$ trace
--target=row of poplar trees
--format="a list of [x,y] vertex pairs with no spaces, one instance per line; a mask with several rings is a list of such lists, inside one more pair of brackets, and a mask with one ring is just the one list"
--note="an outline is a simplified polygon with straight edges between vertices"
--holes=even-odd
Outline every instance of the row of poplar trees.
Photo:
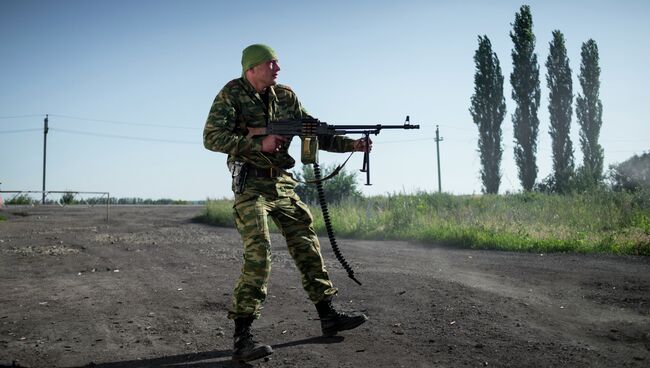
[[[578,78],[582,88],[576,99],[576,114],[580,129],[580,142],[583,155],[583,165],[576,170],[570,133],[573,105],[572,74],[566,49],[564,35],[560,30],[554,30],[546,65],[547,73],[546,78],[549,94],[550,134],[552,138],[553,172],[550,178],[552,190],[561,193],[569,192],[577,171],[584,182],[596,184],[602,179],[604,152],[598,142],[602,120],[602,105],[599,98],[600,72],[597,43],[591,39],[582,44],[580,73]],[[512,98],[517,105],[512,117],[514,137],[514,155],[518,169],[518,176],[524,191],[532,191],[535,185],[538,172],[536,159],[539,124],[537,113],[540,103],[539,67],[534,49],[535,43],[530,6],[524,5],[516,15],[510,36],[514,44],[512,51],[513,70],[510,76],[512,88]],[[506,108],[503,90],[503,77],[497,55],[493,52],[489,37],[478,36],[478,45],[474,58],[476,66],[474,94],[471,98],[470,112],[479,130],[478,146],[481,160],[481,176],[484,193],[498,193],[501,180],[502,136],[501,126],[506,113]]]

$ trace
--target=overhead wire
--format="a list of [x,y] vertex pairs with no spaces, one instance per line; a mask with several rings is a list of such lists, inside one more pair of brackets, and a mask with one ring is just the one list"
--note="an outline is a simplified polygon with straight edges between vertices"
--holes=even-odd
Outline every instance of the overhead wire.
[[[83,117],[61,114],[47,114],[50,117],[54,117],[91,122],[133,126],[155,127],[172,129],[195,130],[200,130],[200,128],[180,125],[162,124],[121,121],[114,120]],[[127,136],[88,132],[71,130],[51,127],[50,130],[73,134],[112,138],[142,141],[190,144],[196,144],[196,142],[188,141]],[[375,144],[386,144],[416,142],[433,140],[435,138],[419,138],[419,139],[384,141],[375,142]],[[463,131],[474,131],[471,128],[461,127],[449,124],[421,124],[422,126],[431,127],[435,125],[446,128]],[[46,114],[24,114],[22,115],[14,115],[0,116],[2,120],[36,117],[44,117]],[[0,134],[11,134],[38,131],[43,128],[29,128],[27,129],[0,130]],[[604,140],[601,142],[615,142],[619,143],[628,142],[646,141],[639,138],[639,140]],[[628,152],[637,152],[640,150],[609,150],[609,152],[615,152],[619,153]],[[512,147],[504,143],[504,148],[510,148]]]
[[201,142],[193,141],[174,140],[166,139],[159,139],[155,138],[139,137],[128,136],[108,134],[98,133],[65,129],[57,128],[50,128],[50,131],[81,135],[101,137],[121,139],[130,140],[140,141],[157,142],[167,143],[190,144],[194,145],[202,143]]
[[0,119],[14,119],[32,117],[42,117],[46,115],[44,114],[26,114],[28,115],[23,115],[5,116],[0,116]]
[[[101,137],[141,141],[186,144],[198,144],[201,142],[165,139],[109,134],[74,130],[52,127],[51,125],[48,130],[58,132],[81,135]],[[199,128],[177,125],[173,125],[146,123],[131,122],[90,118],[59,114],[47,114],[47,116],[65,119],[81,120],[82,121],[103,123],[123,125],[153,127],[174,129],[195,130],[199,130]],[[28,129],[0,130],[0,134],[8,134],[37,131],[42,131],[44,128],[31,128]],[[46,114],[25,114],[23,115],[0,116],[0,119],[13,119],[35,117],[45,117]]]
[[91,118],[71,116],[70,115],[54,114],[49,114],[50,117],[56,117],[84,121],[106,123],[111,124],[126,125],[137,126],[158,127],[174,129],[197,130],[200,128],[178,125],[156,124],[152,123],[148,123],[130,122],[111,120]]
[[0,130],[0,134],[8,134],[25,132],[36,131],[42,131],[42,128],[33,128],[29,129],[25,129],[7,130]]

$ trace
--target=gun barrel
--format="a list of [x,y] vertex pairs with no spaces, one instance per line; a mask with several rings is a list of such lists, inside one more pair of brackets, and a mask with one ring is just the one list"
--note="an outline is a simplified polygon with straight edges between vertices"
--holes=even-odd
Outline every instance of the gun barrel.
[[401,125],[384,125],[380,127],[383,129],[419,129],[420,127],[419,125],[405,124]]
[[332,124],[332,128],[333,127],[337,129],[350,130],[364,130],[387,129],[419,129],[419,125],[406,124],[400,125],[384,125],[380,124],[370,125],[346,125]]
[[405,125],[387,125],[377,124],[375,125],[331,125],[335,132],[339,134],[372,134],[377,135],[381,130],[386,129],[420,129],[419,125],[403,124]]

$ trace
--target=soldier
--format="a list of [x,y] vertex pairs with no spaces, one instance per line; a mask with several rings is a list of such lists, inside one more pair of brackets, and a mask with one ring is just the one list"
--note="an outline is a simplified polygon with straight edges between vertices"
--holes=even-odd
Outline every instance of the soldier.
[[[311,118],[289,86],[275,84],[280,67],[274,50],[265,45],[255,44],[244,49],[242,55],[242,77],[228,82],[214,99],[204,130],[204,144],[207,149],[228,154],[227,162],[233,178],[232,188],[235,194],[233,213],[236,226],[242,237],[244,249],[244,264],[232,296],[232,305],[227,317],[235,321],[233,361],[248,361],[262,358],[272,353],[271,347],[254,341],[251,329],[252,320],[259,318],[262,305],[266,297],[271,264],[269,227],[266,219],[270,216],[285,237],[289,251],[301,274],[303,287],[316,307],[324,336],[334,336],[340,331],[356,328],[369,318],[359,313],[348,314],[337,311],[332,304],[332,297],[337,293],[325,268],[311,213],[294,191],[297,182],[286,171],[294,166],[295,161],[288,153],[291,138],[275,135],[249,136],[249,128],[260,128],[279,120]],[[364,139],[355,140],[341,136],[319,137],[319,144],[322,149],[335,152],[365,151]]]

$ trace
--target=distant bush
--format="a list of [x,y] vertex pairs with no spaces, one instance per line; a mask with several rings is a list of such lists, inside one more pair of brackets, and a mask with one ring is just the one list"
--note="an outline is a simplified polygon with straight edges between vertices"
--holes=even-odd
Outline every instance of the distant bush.
[[[120,198],[110,197],[110,204],[121,205],[184,205],[191,204],[191,202],[185,200],[163,199],[145,199],[137,197],[126,197]],[[96,197],[88,198],[83,201],[91,205],[104,204],[108,203],[107,202],[107,197]]]
[[220,200],[215,200],[207,199],[203,214],[193,220],[218,226],[235,227],[232,209],[233,205],[233,201],[224,199]]
[[24,194],[19,194],[21,195],[16,196],[5,202],[5,204],[10,205],[30,205],[35,203],[35,200],[28,195]]
[[73,192],[65,192],[61,197],[59,202],[60,204],[69,205],[73,204],[78,201],[75,201],[75,193]]
[[610,166],[609,177],[613,190],[618,191],[629,191],[631,192],[646,191],[650,192],[650,151],[639,156],[635,155],[622,163]]
[[[361,193],[357,186],[357,172],[350,172],[343,168],[337,175],[323,182],[323,191],[327,203],[334,204],[346,200],[361,198]],[[296,186],[295,191],[304,203],[314,205],[318,203],[318,195],[316,185],[312,183],[308,184],[300,183]],[[305,181],[311,181],[315,179],[314,170],[312,165],[302,165],[302,173],[295,171],[293,173],[298,180]],[[336,169],[338,165],[335,164],[331,165],[327,165],[321,169],[322,173],[322,177],[326,177]]]

